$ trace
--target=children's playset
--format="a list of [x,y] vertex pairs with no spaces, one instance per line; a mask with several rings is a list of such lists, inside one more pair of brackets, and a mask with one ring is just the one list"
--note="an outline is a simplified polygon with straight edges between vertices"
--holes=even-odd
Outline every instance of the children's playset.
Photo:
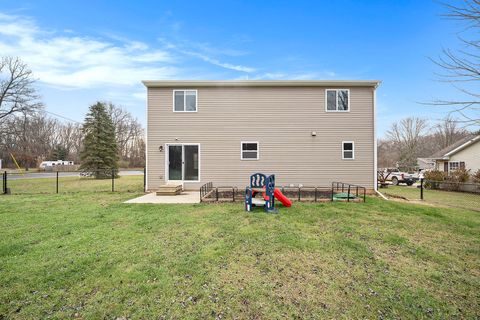
[[250,186],[245,189],[245,211],[252,211],[254,207],[259,207],[263,206],[265,211],[268,213],[276,213],[275,204],[275,199],[279,200],[285,207],[290,207],[292,204],[291,200],[286,197],[278,188],[275,188],[275,175],[267,175],[260,173],[256,173],[250,176]]

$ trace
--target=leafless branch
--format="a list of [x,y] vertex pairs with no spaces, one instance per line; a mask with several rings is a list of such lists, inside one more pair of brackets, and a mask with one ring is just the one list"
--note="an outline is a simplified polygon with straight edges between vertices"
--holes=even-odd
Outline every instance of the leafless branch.
[[31,71],[26,64],[22,62],[19,58],[9,57],[2,57],[0,61],[0,120],[1,120],[12,114],[35,112],[42,108],[42,103],[39,101],[40,97],[34,87],[35,80]]

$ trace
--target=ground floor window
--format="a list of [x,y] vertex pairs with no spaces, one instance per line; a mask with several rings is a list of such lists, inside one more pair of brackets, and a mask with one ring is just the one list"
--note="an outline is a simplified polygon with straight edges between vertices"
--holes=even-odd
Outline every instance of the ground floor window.
[[259,143],[255,141],[242,141],[241,144],[241,160],[258,160],[259,158]]
[[352,141],[343,141],[342,144],[342,159],[346,160],[353,159],[354,159],[354,142]]
[[449,171],[454,171],[459,169],[460,167],[460,163],[458,162],[449,162]]

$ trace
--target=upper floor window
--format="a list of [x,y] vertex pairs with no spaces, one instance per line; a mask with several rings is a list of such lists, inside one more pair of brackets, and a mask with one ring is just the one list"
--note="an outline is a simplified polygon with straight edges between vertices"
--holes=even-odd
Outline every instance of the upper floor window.
[[343,141],[342,144],[342,159],[346,160],[349,159],[354,159],[354,142],[352,141]]
[[174,112],[196,112],[197,110],[197,91],[195,90],[174,90],[173,92],[174,108]]
[[349,97],[349,89],[326,89],[326,112],[347,112],[350,110]]

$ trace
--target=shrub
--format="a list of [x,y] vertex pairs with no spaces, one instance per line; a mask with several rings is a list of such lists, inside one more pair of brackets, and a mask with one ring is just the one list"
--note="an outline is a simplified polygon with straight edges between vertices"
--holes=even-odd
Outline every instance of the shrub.
[[470,170],[462,169],[458,169],[453,171],[447,176],[447,181],[462,183],[468,182],[470,178]]
[[472,173],[472,178],[475,183],[480,183],[480,169],[478,169],[473,175]]
[[460,190],[460,188],[461,184],[469,181],[470,176],[469,172],[470,170],[461,169],[457,169],[449,173],[446,179],[449,182],[446,187],[447,190],[456,191]]
[[438,189],[439,185],[438,181],[444,181],[446,178],[446,173],[442,171],[436,170],[432,170],[430,171],[426,171],[424,174],[425,182],[424,187],[430,189]]
[[439,181],[444,181],[446,178],[446,173],[442,171],[436,170],[432,170],[430,171],[426,171],[424,175],[424,177],[426,180]]
[[129,161],[121,160],[119,160],[118,163],[118,167],[121,168],[126,168],[130,167],[130,165]]

